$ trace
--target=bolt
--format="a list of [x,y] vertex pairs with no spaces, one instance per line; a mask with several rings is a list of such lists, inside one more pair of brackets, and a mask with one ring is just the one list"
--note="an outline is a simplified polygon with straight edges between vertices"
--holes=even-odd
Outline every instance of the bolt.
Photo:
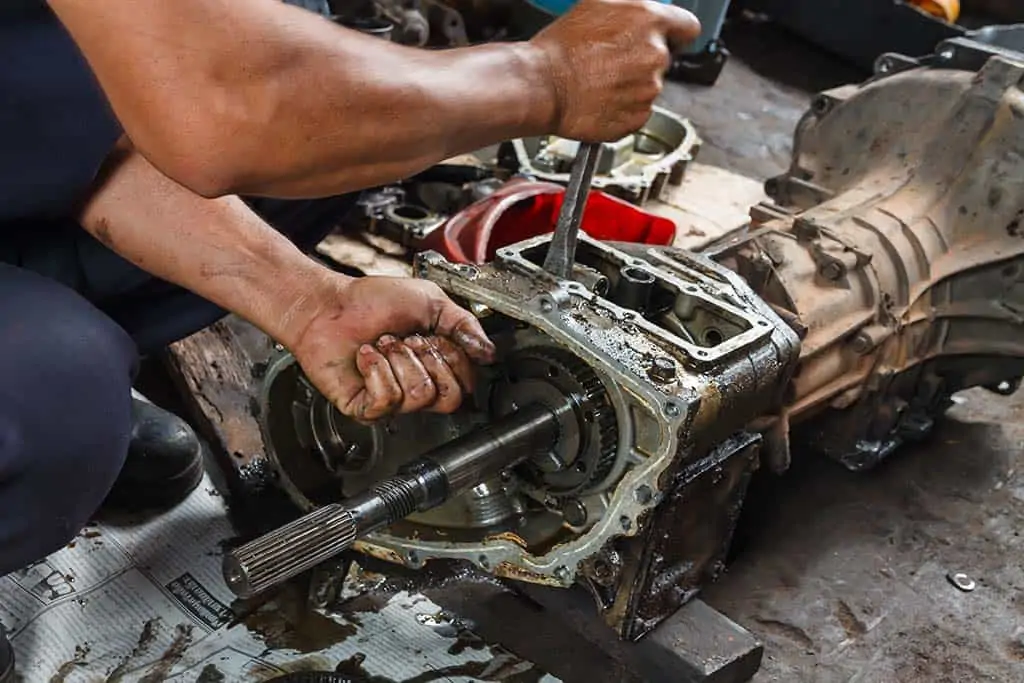
[[635,490],[635,495],[637,502],[643,505],[649,504],[653,498],[653,493],[648,485],[642,485]]
[[559,566],[555,571],[556,578],[564,584],[570,583],[572,578],[570,572],[568,568],[564,566]]
[[676,363],[672,358],[665,356],[655,358],[651,366],[648,370],[649,377],[654,381],[661,383],[668,383],[674,381],[676,377]]
[[632,527],[632,523],[629,517],[622,515],[619,521],[620,525],[623,530],[628,532]]
[[864,355],[870,352],[873,347],[872,341],[869,335],[862,332],[856,335],[852,341],[851,348],[852,346],[853,351],[859,355]]
[[833,281],[841,279],[845,273],[845,267],[837,261],[829,261],[821,265],[819,272],[821,276],[828,280]]
[[540,307],[541,311],[546,313],[551,312],[554,308],[554,304],[551,300],[547,298],[540,299]]
[[676,403],[672,402],[668,402],[664,405],[663,410],[668,417],[673,418],[679,417],[681,413],[680,407]]
[[588,516],[587,510],[585,506],[580,500],[574,498],[570,498],[564,501],[561,511],[564,519],[569,525],[579,527],[586,523]]

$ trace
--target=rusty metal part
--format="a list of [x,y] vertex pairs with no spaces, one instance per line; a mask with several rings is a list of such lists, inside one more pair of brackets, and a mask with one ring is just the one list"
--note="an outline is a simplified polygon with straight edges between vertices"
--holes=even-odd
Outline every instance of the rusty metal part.
[[[681,184],[686,165],[696,153],[701,143],[696,131],[689,121],[665,109],[655,107],[649,120],[638,132],[615,142],[601,145],[592,182],[594,188],[638,205],[660,198],[668,186]],[[567,185],[570,180],[570,170],[580,148],[579,142],[553,136],[512,140],[505,144],[499,154],[502,163],[513,171],[539,180]]]
[[[791,170],[766,184],[777,205],[762,212],[764,220],[742,237],[715,251],[714,258],[742,275],[765,301],[804,330],[799,366],[788,391],[786,407],[772,419],[786,432],[792,424],[795,439],[857,470],[873,467],[905,442],[925,437],[953,393],[972,386],[1011,387],[1024,372],[1024,231],[1020,228],[1024,219],[1024,95],[1019,84],[1024,73],[1024,54],[1015,60],[993,55],[977,72],[922,66],[820,94],[798,127]],[[789,453],[777,452],[769,460],[784,468]],[[771,441],[781,448],[788,439]]]

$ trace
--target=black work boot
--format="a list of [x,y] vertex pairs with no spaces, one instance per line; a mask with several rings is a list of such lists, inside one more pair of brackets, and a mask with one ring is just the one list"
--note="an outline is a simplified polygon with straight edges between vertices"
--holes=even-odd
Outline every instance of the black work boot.
[[197,435],[184,420],[153,404],[143,396],[133,390],[133,424],[129,450],[124,466],[103,507],[132,511],[159,509],[170,507],[184,500],[200,483],[203,473],[202,449]]
[[14,678],[14,669],[15,659],[13,649],[6,635],[4,627],[0,624],[0,683],[6,683],[13,682]]

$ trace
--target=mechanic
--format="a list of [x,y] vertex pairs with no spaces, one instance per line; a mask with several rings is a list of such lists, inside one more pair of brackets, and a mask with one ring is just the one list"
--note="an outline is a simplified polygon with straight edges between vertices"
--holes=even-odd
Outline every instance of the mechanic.
[[[197,485],[202,471],[197,437],[180,419],[154,406],[132,390],[137,360],[212,323],[229,311],[247,319],[293,352],[314,384],[346,414],[369,421],[396,411],[454,411],[471,382],[472,363],[488,363],[494,350],[476,320],[428,282],[380,277],[348,278],[306,256],[352,201],[346,193],[401,179],[452,156],[508,139],[553,133],[586,141],[618,139],[646,122],[674,46],[691,41],[700,30],[695,17],[681,9],[645,0],[585,0],[529,41],[446,50],[417,50],[348,30],[312,12],[273,0],[180,0],[169,4],[134,0],[6,0],[0,7],[0,428],[0,577],[64,546],[103,504],[134,509],[175,505]],[[8,651],[0,634],[0,661]]]

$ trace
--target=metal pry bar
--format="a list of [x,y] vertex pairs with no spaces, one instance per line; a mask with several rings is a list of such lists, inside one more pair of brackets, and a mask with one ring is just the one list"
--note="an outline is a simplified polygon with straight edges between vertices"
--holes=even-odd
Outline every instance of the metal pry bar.
[[571,169],[568,184],[551,242],[543,264],[544,270],[561,279],[566,279],[570,276],[574,262],[578,236],[593,177],[601,149],[600,143],[581,143]]

